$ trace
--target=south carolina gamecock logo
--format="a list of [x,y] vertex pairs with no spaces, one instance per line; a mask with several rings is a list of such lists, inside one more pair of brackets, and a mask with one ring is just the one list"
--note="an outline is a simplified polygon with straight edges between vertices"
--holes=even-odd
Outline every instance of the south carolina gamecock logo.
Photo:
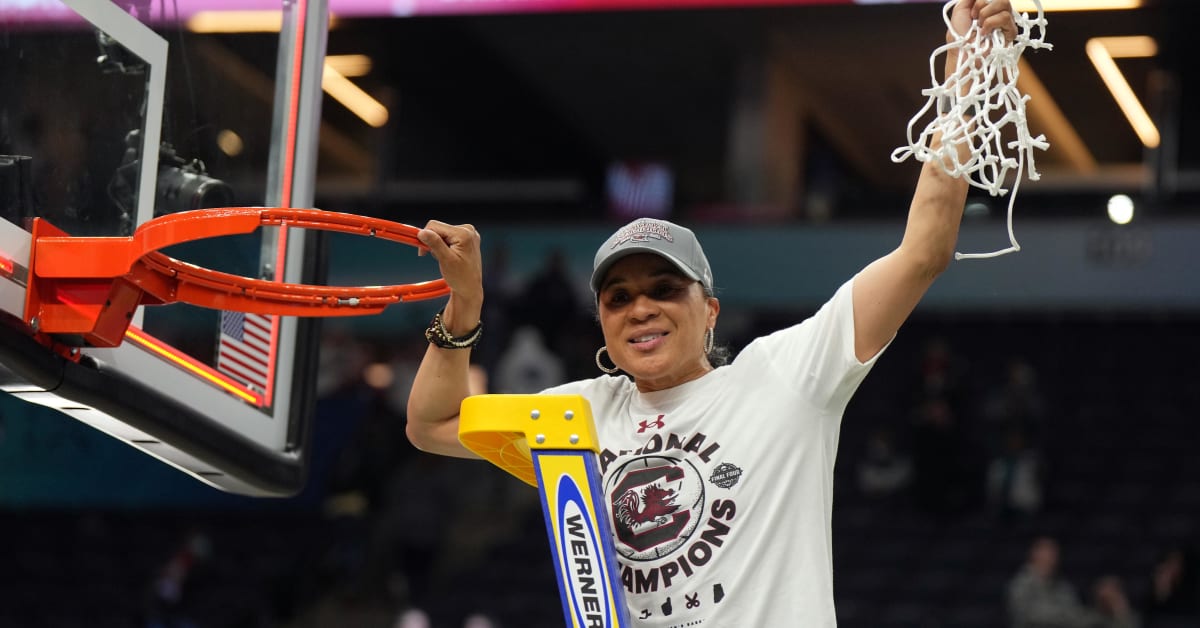
[[704,510],[704,485],[696,468],[686,460],[663,456],[647,456],[634,459],[620,466],[609,477],[605,487],[606,498],[611,507],[611,513],[615,531],[617,551],[627,558],[635,560],[650,560],[666,555],[684,543],[697,528]]

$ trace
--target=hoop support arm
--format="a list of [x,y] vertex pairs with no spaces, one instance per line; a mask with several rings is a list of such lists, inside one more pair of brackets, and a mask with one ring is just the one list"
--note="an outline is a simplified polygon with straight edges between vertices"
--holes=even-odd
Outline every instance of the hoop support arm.
[[563,606],[565,625],[574,628],[597,625],[619,628],[631,626],[614,545],[614,534],[598,456],[599,444],[589,401],[581,395],[509,395],[474,395],[461,401],[459,420],[459,440],[465,447],[520,479],[538,488]]
[[120,343],[137,306],[181,302],[216,309],[294,316],[349,316],[375,314],[394,303],[436,298],[450,293],[443,279],[393,286],[322,286],[268,281],[216,271],[171,258],[157,250],[178,243],[216,237],[249,233],[262,226],[290,227],[340,232],[420,246],[416,227],[380,219],[312,209],[276,208],[221,208],[171,214],[146,222],[129,237],[71,237],[42,219],[34,219],[30,282],[26,293],[25,322],[38,333],[82,334],[93,346],[115,346]]
[[531,450],[557,449],[564,450],[589,450],[596,453],[600,450],[589,403],[581,395],[541,395],[489,394],[467,397],[460,406],[459,440],[465,447],[528,484],[536,486]]

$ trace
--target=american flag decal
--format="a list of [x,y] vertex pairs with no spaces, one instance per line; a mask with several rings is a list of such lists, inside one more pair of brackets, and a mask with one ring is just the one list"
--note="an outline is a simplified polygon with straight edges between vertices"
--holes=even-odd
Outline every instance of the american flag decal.
[[232,311],[221,311],[220,330],[217,363],[218,371],[240,382],[263,392],[267,391],[271,342],[272,316]]

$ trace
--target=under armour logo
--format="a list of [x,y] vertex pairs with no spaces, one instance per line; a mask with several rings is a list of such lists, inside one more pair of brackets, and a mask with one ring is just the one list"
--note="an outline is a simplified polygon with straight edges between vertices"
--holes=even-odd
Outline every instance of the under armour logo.
[[660,429],[666,426],[663,420],[665,415],[659,415],[653,420],[644,420],[639,422],[638,434],[643,433],[649,429]]

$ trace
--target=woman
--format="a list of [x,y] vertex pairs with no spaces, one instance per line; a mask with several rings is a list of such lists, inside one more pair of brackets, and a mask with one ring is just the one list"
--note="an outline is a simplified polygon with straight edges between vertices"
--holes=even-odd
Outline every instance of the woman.
[[[811,319],[753,341],[727,367],[710,357],[720,308],[707,259],[691,230],[663,221],[640,219],[615,232],[597,251],[591,280],[605,343],[596,356],[600,369],[626,372],[630,377],[602,376],[553,388],[546,393],[583,394],[592,406],[602,450],[600,459],[630,615],[638,626],[772,627],[837,625],[833,603],[831,541],[832,479],[841,417],[846,404],[879,355],[952,256],[968,185],[927,164],[921,172],[901,245],[854,276]],[[420,450],[471,458],[456,438],[459,406],[468,393],[469,348],[478,339],[483,290],[478,235],[472,226],[431,222],[419,234],[453,290],[446,307],[426,332],[431,342],[414,382],[408,406],[408,436]],[[951,18],[960,33],[975,19],[989,32],[998,28],[1011,38],[1016,29],[1008,0],[961,0]]]

